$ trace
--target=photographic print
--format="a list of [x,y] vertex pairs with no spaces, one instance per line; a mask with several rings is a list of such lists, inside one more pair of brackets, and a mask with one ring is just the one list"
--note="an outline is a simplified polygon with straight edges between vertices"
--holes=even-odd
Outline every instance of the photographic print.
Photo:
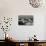
[[18,17],[18,25],[33,25],[33,17],[34,16],[30,15],[31,16],[27,15],[23,16],[25,15],[21,15],[19,16]]

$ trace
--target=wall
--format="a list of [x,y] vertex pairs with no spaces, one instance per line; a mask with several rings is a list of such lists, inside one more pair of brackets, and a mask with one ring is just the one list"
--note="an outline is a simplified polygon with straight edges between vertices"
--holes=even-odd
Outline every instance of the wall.
[[[0,15],[1,17],[6,16],[6,17],[13,17],[13,22],[12,22],[12,25],[10,31],[8,31],[10,34],[12,34],[13,37],[15,37],[17,40],[27,40],[29,37],[32,37],[35,34],[37,35],[37,37],[39,40],[44,40],[45,38],[44,36],[46,35],[44,33],[46,32],[44,30],[46,29],[44,27],[45,27],[45,21],[44,20],[45,20],[45,16],[44,15],[46,15],[45,11],[46,12],[46,8],[42,7],[41,8],[33,8],[30,5],[28,0],[0,0]],[[34,16],[34,25],[33,26],[20,26],[18,25],[18,17],[19,15],[33,15]],[[2,39],[2,36],[0,36],[0,39]],[[2,35],[1,33],[0,34]],[[2,31],[1,31],[2,32]]]

